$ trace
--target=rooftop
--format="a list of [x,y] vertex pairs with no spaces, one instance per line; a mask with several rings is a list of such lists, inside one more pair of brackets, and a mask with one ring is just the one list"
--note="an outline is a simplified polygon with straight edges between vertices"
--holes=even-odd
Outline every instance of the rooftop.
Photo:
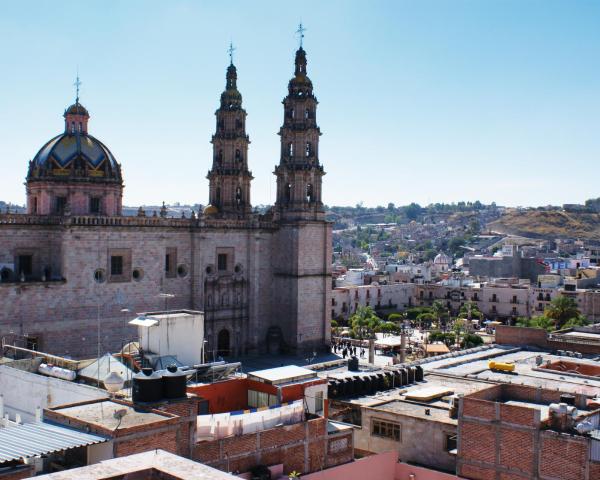
[[147,452],[106,460],[96,464],[85,467],[73,469],[41,476],[36,478],[51,480],[94,480],[122,478],[134,478],[138,480],[150,480],[158,478],[168,478],[174,480],[223,480],[236,479],[237,477],[202,464],[161,450],[154,450]]
[[280,367],[250,372],[248,374],[249,379],[261,381],[265,383],[276,384],[295,382],[318,377],[315,371],[294,365],[289,365]]
[[124,429],[169,420],[172,416],[165,414],[161,415],[153,412],[142,410],[126,404],[108,400],[104,400],[56,408],[51,410],[65,416],[74,419],[109,430]]

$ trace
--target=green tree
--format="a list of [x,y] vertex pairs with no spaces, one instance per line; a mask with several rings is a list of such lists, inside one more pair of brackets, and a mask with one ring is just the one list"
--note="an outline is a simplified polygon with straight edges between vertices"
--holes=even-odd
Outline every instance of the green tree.
[[461,342],[461,347],[464,348],[473,348],[483,344],[484,343],[482,338],[478,335],[468,333],[463,336],[463,338]]
[[375,313],[372,307],[368,306],[369,307],[359,307],[355,313],[350,317],[349,322],[355,336],[361,339],[370,338],[374,338],[376,332],[381,331],[382,321]]
[[448,315],[447,309],[441,301],[437,300],[435,300],[432,305],[431,309],[436,318],[438,322],[438,327],[441,326],[442,321],[446,319]]
[[415,220],[418,218],[422,211],[422,207],[418,204],[413,202],[405,208],[405,213],[407,217],[411,220]]
[[562,295],[553,299],[544,312],[544,316],[554,321],[555,330],[561,330],[567,322],[580,316],[580,312],[574,299],[570,297],[562,296]]
[[428,312],[424,312],[417,315],[416,320],[419,324],[421,327],[430,328],[431,328],[432,323],[436,320],[436,316],[432,313]]
[[483,319],[483,313],[479,309],[478,305],[474,302],[470,301],[460,307],[459,314],[462,318],[466,318],[470,320],[473,319]]

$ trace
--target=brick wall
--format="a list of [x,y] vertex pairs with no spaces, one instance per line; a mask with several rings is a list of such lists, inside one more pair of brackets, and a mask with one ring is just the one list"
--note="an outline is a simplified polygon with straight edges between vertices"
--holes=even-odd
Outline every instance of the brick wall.
[[35,467],[32,465],[23,465],[25,466],[20,466],[3,473],[4,472],[0,472],[0,480],[19,480],[29,478],[35,476]]
[[348,462],[353,460],[353,435],[351,430],[334,435],[328,435],[326,431],[326,419],[321,417],[293,425],[279,427],[252,434],[230,437],[219,440],[197,443],[193,450],[193,459],[219,469],[234,472],[245,472],[257,465],[266,465],[283,464],[285,473],[295,471],[306,473]]
[[[540,456],[539,471],[540,479],[546,479],[550,480],[557,479],[586,479],[586,468],[589,461],[588,455],[589,443],[588,439],[581,437],[576,437],[551,431],[543,431],[540,436]],[[594,480],[599,477],[594,477],[588,476],[589,480]]]
[[495,340],[497,344],[520,345],[528,345],[537,346],[541,348],[547,348],[547,338],[546,331],[542,329],[523,327],[515,327],[499,325],[496,328]]
[[[559,401],[560,392],[551,391],[518,385],[501,385],[493,388],[497,394],[497,401],[476,398],[481,392],[463,398],[459,409],[457,474],[468,479],[479,480],[523,480],[533,478],[544,480],[596,480],[596,466],[591,463],[588,456],[589,446],[589,438],[546,430],[541,422],[539,410],[522,406],[505,404],[505,400],[517,400],[542,404]],[[577,395],[576,400],[578,404],[585,403],[585,397]]]

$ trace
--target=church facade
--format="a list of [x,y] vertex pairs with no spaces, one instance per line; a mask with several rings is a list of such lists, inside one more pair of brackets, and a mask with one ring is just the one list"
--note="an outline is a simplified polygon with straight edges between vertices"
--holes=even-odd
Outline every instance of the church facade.
[[329,343],[331,292],[331,224],[326,221],[321,196],[324,171],[319,158],[319,128],[316,121],[317,100],[307,73],[306,53],[301,46],[296,53],[294,75],[288,85],[288,94],[283,101],[284,119],[280,132],[281,154],[274,171],[277,185],[277,201],[264,215],[252,211],[246,115],[237,85],[237,68],[231,63],[227,69],[226,86],[216,113],[216,131],[212,137],[213,157],[207,177],[209,184],[209,205],[191,218],[167,218],[165,212],[149,217],[141,209],[135,217],[122,215],[123,178],[120,165],[107,147],[88,132],[89,112],[77,101],[64,112],[64,132],[47,142],[30,163],[26,180],[27,214],[0,214],[0,335],[8,341],[18,337],[28,346],[51,353],[76,357],[96,356],[98,336],[103,351],[116,351],[136,335],[127,322],[138,312],[185,308],[204,311],[207,355],[232,356],[256,353],[316,351]]

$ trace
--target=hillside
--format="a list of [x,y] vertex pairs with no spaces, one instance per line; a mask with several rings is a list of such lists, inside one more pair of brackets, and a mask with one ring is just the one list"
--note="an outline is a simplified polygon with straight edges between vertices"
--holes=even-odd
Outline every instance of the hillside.
[[560,210],[528,210],[524,211],[508,210],[503,216],[487,225],[489,229],[500,233],[547,239],[564,238],[598,239],[600,235],[600,214],[596,213],[574,212],[567,212]]

